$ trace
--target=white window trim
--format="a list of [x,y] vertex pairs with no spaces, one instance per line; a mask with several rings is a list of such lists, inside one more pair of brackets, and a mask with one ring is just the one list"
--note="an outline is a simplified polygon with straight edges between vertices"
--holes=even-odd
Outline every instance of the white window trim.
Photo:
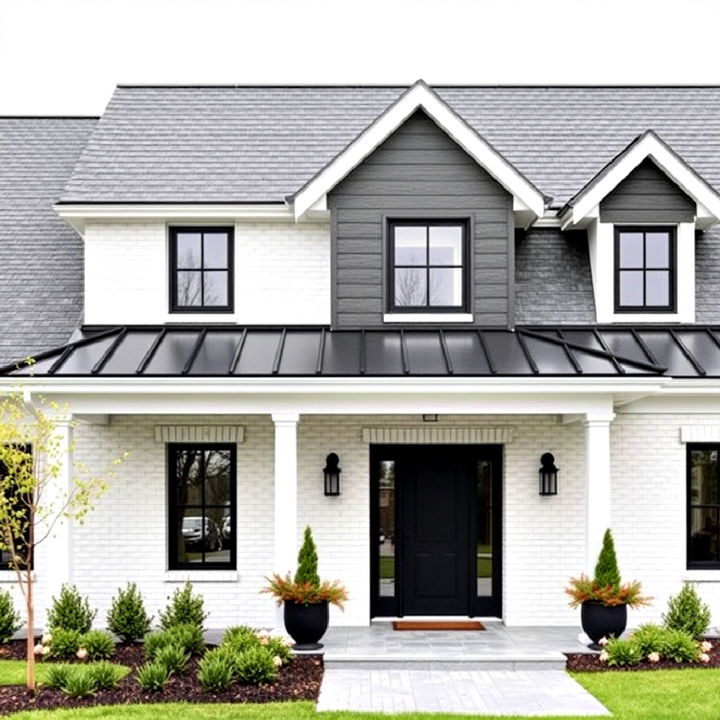
[[[676,229],[676,312],[640,313],[615,313],[614,300],[615,283],[614,262],[614,240],[615,224],[600,222],[598,208],[593,213],[595,218],[588,228],[588,241],[597,323],[601,324],[612,323],[695,323],[695,223],[671,223]],[[636,223],[643,227],[655,224],[667,227],[669,223]],[[618,224],[625,226],[634,224],[624,222]]]
[[398,323],[468,323],[473,322],[474,317],[472,313],[385,313],[383,316],[383,321],[389,323],[397,322]]
[[169,570],[165,572],[164,578],[164,582],[169,583],[185,583],[187,580],[193,583],[220,582],[237,582],[239,578],[239,574],[237,570],[184,570]]

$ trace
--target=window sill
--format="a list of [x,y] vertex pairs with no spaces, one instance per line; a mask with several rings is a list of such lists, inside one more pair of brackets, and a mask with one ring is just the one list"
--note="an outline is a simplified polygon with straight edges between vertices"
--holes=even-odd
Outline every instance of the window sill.
[[[4,570],[0,570],[0,583],[17,583],[17,575],[15,571]],[[31,578],[32,582],[36,582],[36,575],[34,571],[31,574]]]
[[468,323],[473,322],[473,313],[387,313],[383,315],[383,321],[389,323],[397,322],[398,323]]
[[720,583],[720,568],[716,569],[686,570],[683,576],[683,581],[696,582],[700,583],[713,582]]
[[183,583],[190,580],[193,583],[216,582],[237,582],[239,575],[236,570],[220,570],[216,571],[208,570],[173,570],[171,571],[166,571],[164,577],[164,582],[169,583]]

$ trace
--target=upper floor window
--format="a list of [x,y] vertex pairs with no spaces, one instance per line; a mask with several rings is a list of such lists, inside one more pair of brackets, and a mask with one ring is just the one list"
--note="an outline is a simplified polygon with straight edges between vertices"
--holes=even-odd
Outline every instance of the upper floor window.
[[675,260],[675,228],[663,227],[615,227],[615,312],[675,312],[676,265]]
[[718,460],[720,445],[688,445],[688,496],[687,500],[688,522],[688,550],[687,563],[689,568],[720,568],[720,464]]
[[170,229],[170,312],[233,312],[233,229],[222,227],[175,227]]
[[169,569],[236,569],[235,551],[236,493],[236,446],[232,444],[169,444],[168,449],[169,501]]
[[389,225],[389,311],[404,312],[460,312],[467,310],[467,280],[468,276],[467,247],[467,223],[462,221],[439,221],[392,221]]

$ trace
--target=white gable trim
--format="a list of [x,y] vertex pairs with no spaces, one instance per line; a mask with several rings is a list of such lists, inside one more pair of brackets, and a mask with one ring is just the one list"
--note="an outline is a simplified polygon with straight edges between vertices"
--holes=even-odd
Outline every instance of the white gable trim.
[[592,214],[593,209],[648,157],[675,183],[697,203],[697,226],[702,229],[720,221],[720,195],[708,185],[676,154],[652,131],[648,131],[622,154],[616,160],[596,183],[585,192],[581,193],[573,205],[563,215],[563,229],[579,224]]
[[422,81],[418,81],[298,192],[293,197],[295,218],[301,217],[318,202],[322,202],[327,193],[331,190],[409,118],[417,109],[422,109],[455,141],[517,199],[520,208],[525,206],[537,217],[543,217],[545,206],[545,197],[540,192]]

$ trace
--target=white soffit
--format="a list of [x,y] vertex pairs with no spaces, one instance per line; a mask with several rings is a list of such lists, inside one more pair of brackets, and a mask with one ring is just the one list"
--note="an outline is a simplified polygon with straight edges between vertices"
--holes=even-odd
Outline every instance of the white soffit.
[[507,427],[392,427],[363,428],[362,437],[364,443],[393,444],[504,444],[512,441],[514,427]]
[[417,82],[291,198],[296,218],[300,218],[318,202],[409,118],[418,109],[422,110],[489,173],[516,198],[515,208],[519,210],[526,208],[536,217],[544,216],[546,197],[536,188],[440,98],[427,84],[421,80]]
[[155,427],[155,442],[165,442],[230,443],[242,443],[244,439],[244,427],[231,425],[161,425]]
[[699,228],[705,228],[720,221],[720,195],[711,187],[679,156],[653,132],[649,130],[632,143],[593,180],[586,189],[578,193],[562,213],[563,229],[580,225],[607,196],[644,161],[649,158],[677,185],[697,203],[697,224]]

